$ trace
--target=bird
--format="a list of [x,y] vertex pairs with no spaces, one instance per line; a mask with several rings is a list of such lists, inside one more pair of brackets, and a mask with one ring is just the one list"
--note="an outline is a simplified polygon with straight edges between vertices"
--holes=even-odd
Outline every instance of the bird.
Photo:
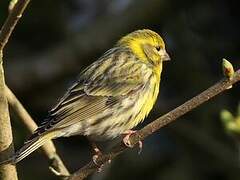
[[[163,61],[169,61],[170,57],[166,50],[164,41],[159,34],[149,29],[136,30],[120,38],[112,48],[107,51],[98,59],[82,71],[79,75],[77,79],[53,108],[49,111],[47,116],[37,129],[17,152],[0,164],[8,164],[6,163],[16,164],[37,149],[43,145],[46,141],[60,137],[67,137],[75,135],[79,135],[86,136],[94,142],[101,141],[110,140],[120,136],[124,135],[123,141],[125,145],[129,145],[128,140],[131,134],[136,133],[132,129],[144,120],[150,112],[156,102],[159,91]],[[99,150],[96,148],[96,152]]]

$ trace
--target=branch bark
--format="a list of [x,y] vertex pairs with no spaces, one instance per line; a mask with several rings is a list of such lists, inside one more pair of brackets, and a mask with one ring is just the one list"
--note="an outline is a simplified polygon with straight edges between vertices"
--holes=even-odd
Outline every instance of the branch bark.
[[[173,110],[164,115],[160,117],[137,132],[137,133],[130,136],[130,142],[132,145],[136,145],[139,141],[145,140],[144,139],[158,130],[162,127],[172,122],[181,116],[192,110],[217,95],[228,89],[232,85],[239,81],[240,81],[240,69],[234,74],[233,78],[229,79],[225,78],[220,81],[206,90],[186,102]],[[90,161],[87,165],[78,170],[69,177],[69,180],[80,180],[84,179],[88,176],[95,172],[98,168],[98,167],[94,162]],[[115,146],[114,146],[110,152],[102,155],[97,159],[97,163],[98,165],[105,164],[108,160],[112,160],[113,159],[127,149],[127,147],[122,143],[120,143]]]
[[[37,125],[30,115],[26,110],[21,103],[16,97],[10,89],[6,86],[5,91],[6,96],[9,104],[10,106],[19,117],[22,122],[27,128],[31,134],[36,130],[38,126]],[[59,176],[63,177],[63,178],[70,175],[69,172],[65,166],[63,162],[59,156],[56,151],[56,149],[52,141],[47,142],[49,143],[44,144],[41,148],[43,152],[49,160],[50,166],[50,170]]]
[[[0,132],[0,161],[8,158],[10,155],[14,153],[14,148],[12,142],[13,138],[12,136],[12,132],[9,114],[7,101],[4,92],[5,85],[4,72],[2,64],[2,51],[0,51],[0,123],[1,127]],[[17,174],[16,169],[14,165],[8,164],[9,165],[0,166],[0,179],[8,180],[13,179],[11,180],[16,180],[17,178]]]
[[[0,33],[0,122],[1,126],[0,137],[0,146],[1,158],[5,159],[6,158],[10,156],[14,151],[14,149],[12,141],[13,140],[10,120],[8,108],[7,100],[5,96],[5,82],[3,64],[3,50],[8,41],[9,38],[11,34],[19,19],[21,18],[22,14],[26,7],[29,2],[29,0],[19,0],[16,5],[12,11],[9,15],[2,27]],[[17,174],[15,166],[10,164],[8,164],[0,167],[0,179],[9,180],[16,180],[17,178]]]
[[10,13],[3,26],[2,26],[0,38],[0,50],[3,50],[8,41],[10,36],[14,29],[19,19],[21,18],[24,11],[30,1],[31,0],[18,0],[18,1],[11,12]]

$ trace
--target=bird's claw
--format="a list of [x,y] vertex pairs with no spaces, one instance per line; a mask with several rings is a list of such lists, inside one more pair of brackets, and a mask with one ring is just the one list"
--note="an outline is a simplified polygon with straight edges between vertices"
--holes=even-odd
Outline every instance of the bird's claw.
[[[122,134],[126,136],[123,137],[123,141],[124,145],[130,148],[132,148],[135,146],[133,145],[132,145],[129,139],[129,138],[131,135],[136,133],[137,132],[133,130],[129,130],[125,132]],[[142,151],[143,145],[142,141],[139,141],[138,144],[139,149],[138,153],[139,155]]]
[[102,153],[98,147],[97,147],[95,143],[93,146],[94,155],[92,157],[93,162],[98,168],[97,172],[101,172],[103,167],[103,164],[99,165],[101,164],[98,164],[97,159],[100,158],[98,157],[102,155]]
[[[101,157],[102,153],[99,148],[95,145],[93,147],[94,154],[92,158],[93,162],[98,168],[97,167],[97,172],[101,172],[104,166],[104,164],[99,164],[97,161],[100,155]],[[108,161],[109,165],[111,163],[111,159],[109,159]]]
[[99,165],[101,164],[98,164],[97,159],[100,157],[98,156],[100,155],[96,154],[94,155],[93,155],[92,159],[94,164],[98,167],[97,170],[97,172],[101,172],[104,165],[103,164]]

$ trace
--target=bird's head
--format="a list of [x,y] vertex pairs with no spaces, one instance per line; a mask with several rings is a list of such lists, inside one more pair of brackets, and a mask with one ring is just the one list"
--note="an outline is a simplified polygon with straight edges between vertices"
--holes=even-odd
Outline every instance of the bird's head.
[[120,46],[128,47],[140,60],[146,63],[151,63],[152,65],[157,66],[161,65],[163,61],[167,61],[171,59],[170,58],[165,48],[165,44],[163,40],[160,35],[155,32],[151,30],[145,29],[141,30],[138,30],[131,33],[125,36],[118,41],[117,45]]

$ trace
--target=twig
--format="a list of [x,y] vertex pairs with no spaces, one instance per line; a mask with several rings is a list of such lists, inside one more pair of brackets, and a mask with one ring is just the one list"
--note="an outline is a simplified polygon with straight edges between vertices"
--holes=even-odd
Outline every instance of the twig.
[[[6,158],[15,151],[12,142],[12,133],[10,120],[8,108],[7,100],[5,96],[5,82],[3,64],[3,50],[8,41],[9,38],[11,34],[19,19],[21,18],[22,14],[26,7],[29,2],[29,0],[19,0],[16,4],[16,5],[11,12],[3,25],[0,32],[0,122],[1,126],[0,137],[0,150],[2,158]],[[17,178],[17,174],[15,166],[13,165],[8,164],[0,167],[0,179],[10,180],[16,180]]]
[[[236,72],[235,72],[234,76],[230,79],[225,78],[220,81],[206,90],[186,102],[168,113],[160,117],[137,132],[137,133],[130,136],[130,141],[132,145],[136,145],[139,141],[144,140],[144,139],[158,130],[162,127],[170,123],[178,118],[183,115],[192,110],[198,106],[209,100],[215,96],[228,89],[229,87],[230,86],[234,84],[240,80],[240,69]],[[91,161],[86,165],[85,166],[74,173],[69,177],[69,180],[81,180],[85,178],[96,171],[98,168],[95,163]],[[122,152],[128,148],[121,143],[120,143],[118,144],[112,148],[111,152],[104,154],[97,159],[97,163],[98,165],[105,164],[108,160],[112,160],[113,159]]]
[[31,0],[18,0],[18,1],[9,15],[4,24],[2,27],[1,31],[0,40],[0,50],[3,50],[8,41],[9,38],[19,19],[21,18],[24,11],[30,1]]
[[[14,5],[13,9],[11,9],[10,13],[1,30],[0,43],[0,47],[1,53],[0,55],[2,55],[2,51],[5,46],[6,45],[11,34],[18,21],[22,16],[22,14],[30,1],[31,0],[18,0],[18,1],[14,3]],[[25,125],[29,130],[32,134],[37,127],[36,123],[33,121],[31,117],[27,112],[22,105],[8,87],[7,88],[4,83],[1,93],[5,91],[9,103],[13,108],[14,111],[18,114]],[[58,172],[58,175],[64,176],[68,176],[69,174],[61,159],[56,152],[56,148],[52,142],[49,142],[42,147],[43,151],[45,154],[49,159],[51,163],[50,169],[54,172]],[[10,120],[8,126],[11,127],[10,124]],[[12,138],[9,138],[11,141],[12,143]],[[7,103],[6,101],[6,105],[7,107]]]
[[[20,118],[20,119],[27,128],[31,134],[36,130],[38,126],[37,125],[34,121],[30,115],[16,97],[10,89],[6,86],[5,91],[8,102],[10,106],[14,111]],[[56,149],[52,141],[50,141],[41,147],[44,153],[47,157],[49,159],[50,165],[50,169],[56,176],[56,174],[59,176],[65,177],[70,175],[67,169],[63,163],[61,159],[58,154],[57,155]]]

